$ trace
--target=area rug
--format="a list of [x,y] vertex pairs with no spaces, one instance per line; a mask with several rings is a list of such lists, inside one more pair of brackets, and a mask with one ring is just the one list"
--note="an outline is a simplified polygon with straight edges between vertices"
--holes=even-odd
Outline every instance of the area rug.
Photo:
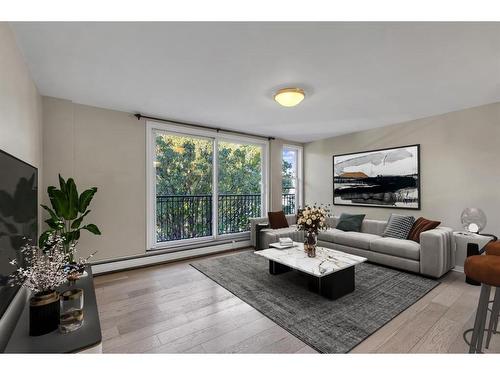
[[301,273],[293,271],[277,275],[269,275],[267,260],[250,252],[244,252],[236,254],[194,262],[192,266],[253,307],[308,345],[322,353],[346,353],[421,298],[440,283],[438,281],[373,264],[365,263],[357,265],[355,274],[356,288],[354,292],[333,301],[325,298],[308,290],[306,279]]

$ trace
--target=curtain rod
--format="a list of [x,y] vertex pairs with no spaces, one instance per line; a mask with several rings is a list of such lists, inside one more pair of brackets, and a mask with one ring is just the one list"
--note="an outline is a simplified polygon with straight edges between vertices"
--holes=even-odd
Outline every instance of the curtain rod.
[[266,139],[270,141],[276,139],[273,137],[269,137],[243,132],[233,130],[225,129],[204,125],[190,123],[172,120],[154,117],[143,115],[139,113],[133,115],[139,120],[142,118],[147,119],[159,121],[172,123],[182,125],[203,129],[216,131],[218,133],[220,132],[236,134],[264,139]]

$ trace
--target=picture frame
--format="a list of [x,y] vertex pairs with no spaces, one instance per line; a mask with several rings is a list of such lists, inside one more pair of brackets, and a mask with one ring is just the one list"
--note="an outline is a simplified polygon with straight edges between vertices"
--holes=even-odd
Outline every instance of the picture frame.
[[408,145],[333,155],[332,159],[333,169],[333,204],[337,206],[356,206],[416,210],[421,210],[420,144]]

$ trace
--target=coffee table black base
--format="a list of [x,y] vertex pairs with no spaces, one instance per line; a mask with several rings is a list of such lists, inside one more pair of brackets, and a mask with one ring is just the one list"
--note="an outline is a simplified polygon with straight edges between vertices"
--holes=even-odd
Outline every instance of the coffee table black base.
[[270,274],[275,275],[287,272],[291,270],[291,268],[287,266],[277,262],[270,260],[269,261],[269,270]]
[[[332,300],[339,298],[354,291],[355,289],[355,279],[354,266],[338,271],[322,277],[318,277],[307,274],[308,286],[310,290]],[[269,270],[270,274],[275,275],[281,274],[289,271],[292,269],[287,266],[271,260],[269,260]]]
[[312,275],[309,275],[309,280],[308,284],[311,291],[316,292],[325,297],[333,300],[341,297],[354,291],[355,287],[354,266],[338,271],[322,277],[316,277]]

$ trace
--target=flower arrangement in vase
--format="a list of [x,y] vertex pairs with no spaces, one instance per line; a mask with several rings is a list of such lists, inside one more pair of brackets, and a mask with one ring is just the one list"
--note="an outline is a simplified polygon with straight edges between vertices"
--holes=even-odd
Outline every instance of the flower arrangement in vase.
[[316,253],[317,237],[320,230],[326,230],[328,227],[326,219],[330,210],[326,207],[314,205],[312,206],[307,205],[303,208],[298,210],[297,219],[297,229],[305,231],[304,251],[308,254],[309,257],[315,257]]
[[[43,249],[28,242],[20,250],[20,259],[11,260],[10,264],[18,267],[10,277],[9,285],[19,285],[31,291],[29,318],[29,335],[36,336],[46,334],[58,328],[60,321],[60,300],[57,288],[71,279],[74,271],[68,267],[68,263],[74,254],[74,244],[66,246],[64,238],[59,235],[51,233],[47,238]],[[87,262],[94,254],[86,258],[80,258],[76,263],[83,268]]]
[[39,336],[50,332],[58,328],[60,307],[59,302],[59,295],[56,288],[66,282],[67,278],[65,267],[68,263],[68,256],[64,248],[64,241],[62,237],[54,235],[50,235],[47,239],[46,247],[42,249],[29,243],[21,248],[21,260],[12,260],[10,263],[18,266],[17,270],[11,275],[10,285],[20,285],[31,291],[33,295],[30,300],[30,323],[29,332],[31,336]]

